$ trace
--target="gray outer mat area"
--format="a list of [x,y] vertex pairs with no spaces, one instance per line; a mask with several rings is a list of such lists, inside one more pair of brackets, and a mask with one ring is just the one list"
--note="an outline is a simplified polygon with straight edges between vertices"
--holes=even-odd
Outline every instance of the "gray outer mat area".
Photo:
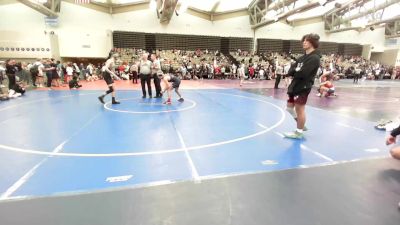
[[14,200],[0,203],[0,225],[34,224],[43,225],[131,225],[229,225],[263,225],[267,224],[276,225],[365,225],[400,225],[400,212],[397,206],[400,199],[400,161],[387,158],[347,163],[328,166],[304,169],[299,169],[239,176],[209,180],[204,180],[198,184],[191,182],[183,182],[167,185],[143,188],[130,188],[119,190],[67,196],[38,198],[29,200]]

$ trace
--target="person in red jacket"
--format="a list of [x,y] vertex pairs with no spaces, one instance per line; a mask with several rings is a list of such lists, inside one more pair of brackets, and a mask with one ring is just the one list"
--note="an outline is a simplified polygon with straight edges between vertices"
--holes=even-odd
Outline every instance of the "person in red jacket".
[[249,67],[249,71],[250,79],[254,79],[255,73],[255,72],[254,68],[252,64],[250,64]]

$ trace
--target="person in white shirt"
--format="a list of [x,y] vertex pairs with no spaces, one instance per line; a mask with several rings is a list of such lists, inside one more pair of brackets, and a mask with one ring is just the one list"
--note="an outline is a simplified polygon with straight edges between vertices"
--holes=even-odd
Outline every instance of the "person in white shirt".
[[356,67],[354,71],[354,76],[353,83],[358,83],[359,78],[360,80],[361,69],[358,67]]
[[265,71],[263,67],[261,67],[259,71],[259,78],[260,80],[266,78],[264,77],[265,75]]
[[67,78],[67,84],[71,79],[72,81],[73,73],[74,70],[71,63],[68,63],[66,68]]
[[182,64],[181,68],[180,66],[180,71],[182,75],[182,78],[185,78],[186,76],[187,70],[184,64]]
[[33,63],[29,68],[29,69],[31,76],[33,86],[35,87],[37,86],[36,84],[37,78],[39,74],[39,65],[41,65],[41,60],[39,59],[37,59],[36,62]]
[[276,78],[275,82],[274,89],[278,89],[279,88],[279,84],[282,76],[283,74],[283,66],[281,64],[277,63],[276,64]]
[[79,78],[81,70],[80,72],[80,70],[79,66],[75,63],[73,63],[73,68],[75,72],[77,77]]
[[286,89],[291,82],[291,80],[290,76],[287,76],[287,75],[291,66],[291,63],[289,62],[284,65],[283,74],[285,78],[284,79],[285,83],[285,87]]
[[152,62],[148,60],[148,55],[147,53],[143,53],[142,56],[141,60],[139,64],[140,77],[142,90],[143,95],[142,98],[146,98],[146,91],[145,86],[147,83],[148,94],[149,92],[149,97],[152,98],[151,78],[151,72]]
[[35,66],[36,65],[38,69],[37,79],[38,87],[43,87],[44,85],[44,72],[45,68],[43,64],[44,60],[41,60],[37,62],[33,65]]
[[245,75],[245,68],[244,70],[245,65],[242,63],[239,68],[238,70],[238,74],[239,80],[240,80],[239,85],[242,86]]
[[102,95],[98,97],[99,101],[103,104],[105,104],[104,99],[105,96],[111,93],[112,95],[112,104],[120,104],[120,102],[116,101],[115,97],[116,97],[115,91],[114,88],[114,84],[113,77],[118,79],[114,71],[115,63],[119,55],[117,53],[113,53],[115,54],[110,55],[106,62],[104,67],[103,68],[103,76],[105,81],[108,86],[108,90]]
[[156,90],[156,94],[155,98],[161,98],[161,81],[157,74],[158,74],[162,73],[160,59],[159,61],[158,57],[154,54],[151,55],[152,64],[151,69],[153,80],[155,87]]
[[132,82],[135,84],[139,83],[138,82],[138,62],[133,62],[133,63],[130,68],[130,71],[132,75]]
[[88,74],[89,76],[93,75],[93,65],[90,63],[89,63],[86,69],[87,76]]
[[3,81],[5,74],[6,69],[5,67],[5,63],[4,61],[0,61],[0,88],[4,88],[5,86],[4,84],[3,86]]
[[237,68],[236,64],[232,64],[232,74],[235,79],[237,75]]
[[210,64],[208,66],[208,70],[209,72],[208,77],[209,79],[213,79],[214,77],[214,66]]
[[221,68],[221,76],[223,80],[225,77],[225,75],[226,69],[224,65],[222,65]]
[[97,76],[95,72],[94,74],[94,66],[91,64],[90,63],[87,67],[86,72],[86,80],[92,82],[92,81],[96,81],[99,80],[98,76]]

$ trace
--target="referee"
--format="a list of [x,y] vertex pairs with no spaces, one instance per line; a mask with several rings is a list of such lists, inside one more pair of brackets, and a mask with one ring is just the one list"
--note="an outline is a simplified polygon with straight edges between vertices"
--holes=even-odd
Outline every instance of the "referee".
[[148,60],[148,54],[146,53],[145,52],[142,56],[142,58],[139,65],[140,71],[140,76],[142,91],[143,95],[142,98],[146,98],[146,93],[145,84],[147,84],[148,91],[149,95],[149,98],[152,98],[151,78],[151,72],[152,62]]

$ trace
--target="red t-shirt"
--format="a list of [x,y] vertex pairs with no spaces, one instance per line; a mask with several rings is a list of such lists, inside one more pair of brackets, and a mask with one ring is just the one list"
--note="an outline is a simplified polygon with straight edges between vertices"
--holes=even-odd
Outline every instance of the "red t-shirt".
[[252,75],[254,75],[254,71],[255,72],[253,67],[250,67],[249,69],[249,73]]

